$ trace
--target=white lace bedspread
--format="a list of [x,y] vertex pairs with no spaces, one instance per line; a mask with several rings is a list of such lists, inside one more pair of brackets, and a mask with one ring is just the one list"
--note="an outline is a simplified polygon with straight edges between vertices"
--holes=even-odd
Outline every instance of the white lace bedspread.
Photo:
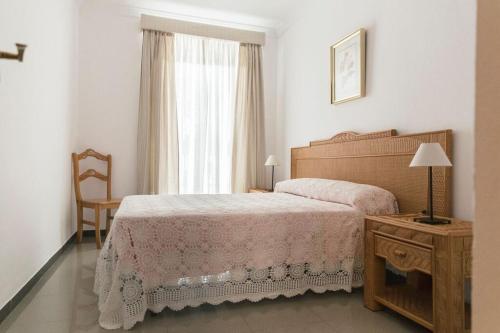
[[311,289],[318,292],[342,289],[350,291],[352,287],[362,285],[362,243],[363,213],[346,205],[311,199],[285,193],[253,193],[255,194],[156,196],[131,196],[125,198],[115,216],[113,225],[98,259],[95,284],[95,291],[99,296],[100,326],[110,329],[122,327],[129,330],[137,321],[142,321],[147,310],[158,312],[167,307],[176,310],[205,303],[217,304],[227,300],[235,302],[247,299],[254,301],[281,295],[293,296]]

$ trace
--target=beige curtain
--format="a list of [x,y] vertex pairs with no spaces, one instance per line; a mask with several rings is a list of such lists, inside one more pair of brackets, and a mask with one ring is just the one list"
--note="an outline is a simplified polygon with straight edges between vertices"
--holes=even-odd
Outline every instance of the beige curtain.
[[178,142],[175,87],[175,79],[174,38],[172,34],[157,31],[143,30],[143,44],[138,131],[138,190],[140,194],[178,193],[179,184],[178,179]]
[[258,187],[265,187],[264,150],[264,117],[262,73],[262,53],[260,45],[250,44],[240,44],[236,99],[236,104],[234,128],[232,174],[232,192],[247,192],[249,188]]

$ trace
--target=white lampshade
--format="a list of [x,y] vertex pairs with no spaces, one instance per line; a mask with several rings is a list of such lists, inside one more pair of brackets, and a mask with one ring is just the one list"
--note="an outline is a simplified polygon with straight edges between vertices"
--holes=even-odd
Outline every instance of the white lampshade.
[[277,160],[275,155],[269,155],[269,156],[266,161],[265,164],[265,166],[278,166],[279,164]]
[[416,153],[412,161],[411,162],[410,167],[432,167],[439,166],[448,167],[453,166],[439,143],[422,143]]

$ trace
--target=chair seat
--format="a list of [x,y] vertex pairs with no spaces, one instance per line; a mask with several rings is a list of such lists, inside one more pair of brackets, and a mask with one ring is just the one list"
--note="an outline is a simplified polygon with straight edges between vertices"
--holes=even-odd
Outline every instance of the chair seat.
[[85,207],[94,207],[98,206],[102,208],[117,208],[119,207],[122,200],[122,198],[113,198],[109,200],[107,199],[86,199],[81,201],[82,206]]

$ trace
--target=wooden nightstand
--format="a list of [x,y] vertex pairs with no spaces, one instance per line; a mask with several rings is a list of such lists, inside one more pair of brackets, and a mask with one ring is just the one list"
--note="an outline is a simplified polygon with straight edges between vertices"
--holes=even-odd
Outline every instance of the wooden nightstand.
[[[430,225],[414,222],[415,215],[367,217],[365,221],[365,261],[364,284],[364,302],[366,307],[374,311],[380,310],[385,306],[413,320],[435,332],[442,333],[468,332],[470,328],[470,306],[465,303],[464,290],[465,280],[471,277],[472,223],[454,219],[451,224],[441,225]],[[406,276],[395,279],[386,279],[386,261],[400,271],[406,272]]]
[[253,188],[249,189],[249,193],[270,193],[273,191],[266,189],[260,189],[256,188],[252,189]]

